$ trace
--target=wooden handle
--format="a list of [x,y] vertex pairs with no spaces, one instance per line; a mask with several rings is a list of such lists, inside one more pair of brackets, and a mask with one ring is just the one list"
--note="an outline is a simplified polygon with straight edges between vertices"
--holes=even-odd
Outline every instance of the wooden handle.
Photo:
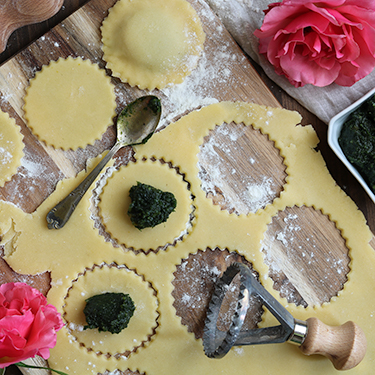
[[347,370],[352,368],[359,364],[365,355],[367,343],[364,333],[360,327],[353,322],[349,321],[342,325],[334,327],[326,325],[316,318],[310,318],[307,320],[308,330],[304,343],[299,347],[305,355],[320,354],[329,358],[337,370]]
[[57,13],[63,4],[63,0],[19,0],[15,1],[11,0],[5,0],[0,5],[0,53],[4,51],[9,37],[14,31],[22,26],[39,22],[41,22],[50,18]]

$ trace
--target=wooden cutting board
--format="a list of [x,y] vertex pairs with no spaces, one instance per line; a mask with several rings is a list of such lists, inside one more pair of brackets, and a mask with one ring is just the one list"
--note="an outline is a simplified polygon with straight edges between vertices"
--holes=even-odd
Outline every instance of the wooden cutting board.
[[[105,63],[102,59],[100,25],[117,0],[92,0],[12,59],[0,67],[0,108],[16,120],[24,137],[25,155],[17,174],[0,189],[1,199],[11,202],[29,214],[33,212],[54,189],[60,179],[74,176],[84,168],[87,160],[98,155],[113,145],[115,138],[114,128],[110,127],[101,140],[84,149],[64,151],[51,148],[40,142],[30,131],[23,119],[23,99],[28,82],[42,66],[60,57],[79,56],[91,60],[105,70]],[[219,20],[203,0],[189,0],[200,16],[206,36],[205,49],[198,67],[178,90],[171,89],[152,92],[162,99],[164,114],[164,125],[201,106],[215,101],[245,101],[276,107],[281,106],[262,81],[246,57]],[[283,270],[271,265],[270,275],[275,281],[275,287],[292,302],[304,305],[326,302],[341,289],[346,280],[349,260],[344,240],[334,224],[323,214],[308,207],[292,207],[273,221],[269,230],[270,235],[287,230],[287,217],[297,217],[296,224],[302,229],[298,231],[299,241],[314,236],[321,240],[321,246],[311,249],[316,267],[314,275],[302,274],[298,271],[306,265],[306,259],[296,254],[292,255],[291,269]],[[241,173],[246,174],[253,173],[254,181],[261,183],[265,175],[277,182],[266,203],[278,196],[285,181],[285,167],[277,150],[267,137],[248,127],[239,140],[242,146],[231,150],[236,159],[240,161],[247,155],[275,162],[255,171],[250,168],[251,164],[242,166]],[[185,316],[182,305],[178,305],[178,295],[182,293],[206,293],[192,290],[178,282],[182,274],[177,269],[175,287],[177,312],[197,337],[201,337],[205,311],[195,311],[194,316]],[[15,274],[2,259],[0,266],[0,283],[16,280],[26,280],[47,293],[49,286],[49,275],[28,276]],[[139,90],[112,78],[117,97],[118,112],[133,99],[149,92]],[[197,262],[218,264],[222,270],[230,260],[217,248],[193,256]],[[241,210],[225,201],[227,192],[221,191],[214,185],[207,193],[215,203],[232,212]],[[244,187],[241,179],[235,179],[229,168],[222,178],[228,180],[231,191],[235,196]],[[230,146],[227,137],[214,130],[205,141]],[[336,248],[333,262],[326,264],[326,248]],[[327,273],[327,269],[334,270],[324,287],[318,282]],[[127,149],[118,153],[118,159],[123,162],[131,152]],[[226,155],[218,148],[218,162],[226,162]],[[285,255],[288,249],[281,240],[278,250]],[[206,277],[197,270],[196,278]],[[229,131],[236,131],[232,124],[228,124]],[[189,257],[188,262],[194,261]]]

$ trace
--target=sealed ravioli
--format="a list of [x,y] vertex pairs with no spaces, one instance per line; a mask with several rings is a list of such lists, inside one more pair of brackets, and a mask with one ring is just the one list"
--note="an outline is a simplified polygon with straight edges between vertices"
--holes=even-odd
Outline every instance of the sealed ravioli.
[[119,0],[110,11],[101,28],[103,45],[104,59],[107,63],[107,67],[112,70],[113,75],[128,83],[132,86],[138,86],[142,89],[162,88],[170,84],[181,83],[186,76],[190,74],[197,64],[199,56],[202,51],[205,37],[198,15],[189,3],[184,0]]
[[79,58],[68,57],[67,59],[60,59],[52,62],[35,75],[26,91],[24,109],[27,123],[37,137],[48,145],[66,150],[71,149],[83,148],[101,138],[103,134],[112,123],[112,119],[115,115],[116,106],[114,88],[109,77],[98,65]]

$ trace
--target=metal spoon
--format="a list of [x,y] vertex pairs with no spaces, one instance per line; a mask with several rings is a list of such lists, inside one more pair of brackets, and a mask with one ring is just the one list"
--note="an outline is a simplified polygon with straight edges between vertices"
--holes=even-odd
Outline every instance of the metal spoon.
[[46,216],[47,224],[49,229],[59,229],[63,227],[69,219],[78,204],[88,189],[94,181],[100,172],[117,151],[124,146],[142,144],[146,143],[155,131],[161,116],[161,105],[160,101],[156,96],[148,96],[140,97],[125,107],[119,115],[117,121],[117,140],[115,144],[105,156],[83,181],[68,195],[53,208]]

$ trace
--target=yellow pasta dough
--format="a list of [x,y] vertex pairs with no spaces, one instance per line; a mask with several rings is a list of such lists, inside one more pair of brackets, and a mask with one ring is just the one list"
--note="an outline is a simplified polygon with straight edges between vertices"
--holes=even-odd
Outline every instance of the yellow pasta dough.
[[36,73],[35,77],[30,80],[30,84],[26,91],[24,108],[26,121],[28,125],[39,139],[56,148],[71,149],[83,148],[99,139],[106,130],[112,123],[112,119],[115,115],[116,106],[114,88],[108,75],[95,64],[81,58],[68,57],[67,59],[59,59],[51,62],[48,66],[44,66],[41,71]]
[[112,74],[133,86],[138,86],[142,89],[162,88],[169,84],[181,83],[186,76],[194,69],[197,64],[199,56],[202,51],[205,37],[198,15],[189,3],[184,0],[119,0],[111,10],[101,26],[104,58],[107,63],[107,67],[112,70]]
[[[308,375],[337,373],[330,361],[322,356],[304,356],[295,346],[287,344],[263,345],[233,348],[223,359],[210,359],[205,356],[201,340],[197,340],[181,322],[173,306],[173,274],[184,259],[200,250],[218,248],[236,251],[250,261],[260,276],[260,280],[270,293],[298,319],[305,320],[309,317],[316,317],[330,325],[339,325],[351,319],[364,329],[368,342],[368,349],[364,360],[347,374],[367,375],[372,373],[375,359],[375,317],[372,302],[375,298],[375,290],[370,286],[375,284],[375,253],[368,243],[372,235],[361,212],[336,184],[330,175],[320,154],[314,150],[319,140],[312,128],[299,126],[300,116],[295,112],[265,107],[253,104],[224,102],[212,105],[191,113],[153,136],[146,145],[136,146],[135,163],[130,166],[136,175],[136,166],[141,166],[144,159],[166,160],[180,170],[194,198],[194,225],[186,237],[164,251],[143,253],[112,246],[93,228],[88,194],[83,200],[65,227],[58,231],[48,231],[45,218],[48,211],[74,186],[84,177],[85,173],[59,183],[55,192],[31,215],[19,213],[15,207],[0,201],[0,217],[14,217],[13,231],[18,233],[13,250],[6,258],[13,269],[23,273],[35,273],[51,269],[52,285],[47,298],[72,323],[58,332],[56,347],[51,350],[49,367],[69,373],[82,375],[131,370],[150,375],[187,375],[267,373],[273,375],[296,375],[302,373]],[[263,258],[262,241],[268,225],[279,212],[296,205],[305,205],[320,210],[332,220],[345,238],[351,260],[347,283],[339,294],[324,305],[304,308],[287,302],[273,287],[271,279],[267,277],[268,270]],[[276,144],[287,168],[287,181],[279,198],[256,213],[237,216],[214,206],[201,187],[197,166],[199,146],[211,128],[232,122],[258,128]],[[76,334],[72,314],[80,315],[81,304],[84,297],[113,283],[116,289],[120,284],[125,288],[128,275],[114,278],[107,265],[119,266],[119,273],[125,271],[120,267],[125,267],[142,279],[137,285],[146,290],[145,303],[151,302],[151,317],[146,319],[148,330],[158,311],[157,326],[146,346],[127,356],[101,355],[101,351],[111,350],[103,343],[99,352],[85,348]],[[160,164],[147,162],[148,182],[157,183]],[[275,318],[266,310],[261,326],[275,325]],[[111,348],[122,348],[121,337],[112,337]],[[1,229],[9,232],[9,223],[2,221]],[[166,182],[174,179],[174,174],[166,172]],[[94,275],[99,275],[97,284]]]
[[17,169],[21,164],[21,159],[23,156],[23,150],[24,146],[22,141],[24,136],[20,132],[20,128],[16,124],[14,119],[10,118],[8,114],[0,110],[0,187],[3,186],[6,181],[10,180],[12,176],[16,173]]

